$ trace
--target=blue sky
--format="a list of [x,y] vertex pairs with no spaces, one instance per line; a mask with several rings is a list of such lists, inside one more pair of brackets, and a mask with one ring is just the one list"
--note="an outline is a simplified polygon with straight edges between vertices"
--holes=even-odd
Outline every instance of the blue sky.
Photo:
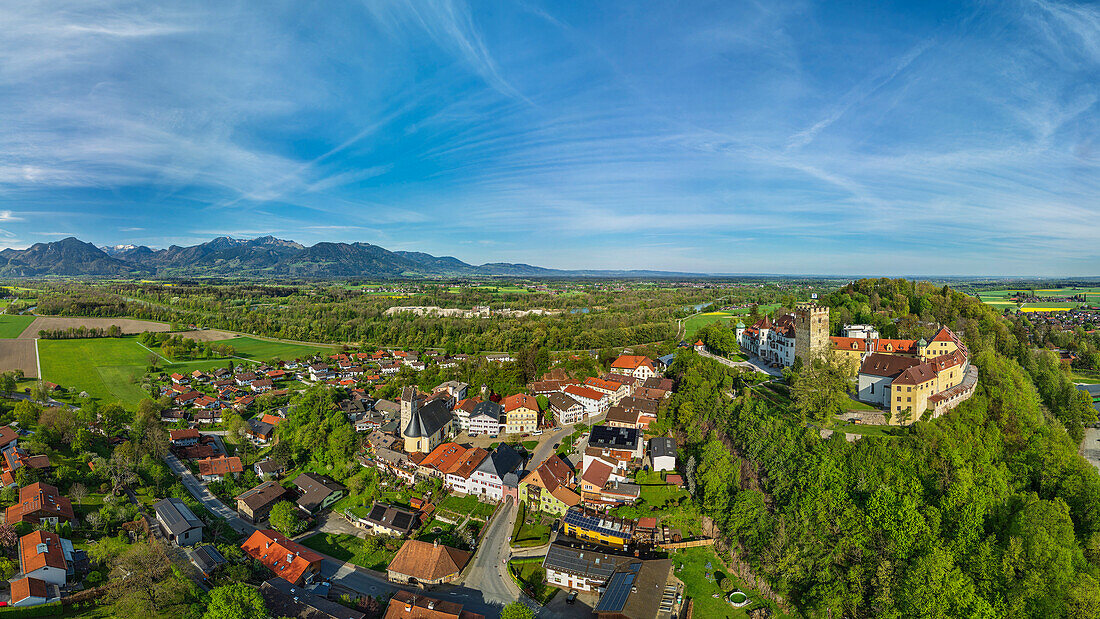
[[510,261],[565,268],[649,268],[714,272],[887,274],[1100,275],[1100,5],[1049,0],[981,2],[466,3],[426,0],[411,2],[43,2],[0,4],[0,246],[19,247],[72,235],[95,243],[192,244],[220,235],[247,237],[270,234],[308,244],[323,240],[366,241],[391,249],[420,250],[473,262]]

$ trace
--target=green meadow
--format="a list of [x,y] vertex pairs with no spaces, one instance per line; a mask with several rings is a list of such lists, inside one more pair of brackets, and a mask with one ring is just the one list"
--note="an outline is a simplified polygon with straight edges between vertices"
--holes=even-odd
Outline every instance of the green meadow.
[[35,320],[35,316],[29,315],[12,315],[0,314],[0,338],[7,339],[11,339],[16,338]]
[[252,338],[245,335],[224,340],[217,341],[217,343],[228,344],[234,347],[236,356],[259,361],[265,361],[277,358],[283,360],[288,360],[310,356],[316,353],[330,353],[336,351],[338,346],[314,345],[274,341]]
[[[38,340],[38,347],[43,379],[60,385],[77,393],[84,391],[102,403],[119,402],[130,409],[149,395],[141,388],[141,381],[148,368],[151,352],[140,344],[134,335],[118,338],[105,338],[62,340]],[[239,356],[258,361],[274,358],[291,359],[316,351],[329,351],[333,348],[267,341],[244,337],[225,340],[235,347]],[[197,369],[206,371],[218,367],[226,367],[231,361],[238,365],[246,362],[239,359],[208,359],[167,363],[161,358],[161,368],[167,372],[189,373]]]

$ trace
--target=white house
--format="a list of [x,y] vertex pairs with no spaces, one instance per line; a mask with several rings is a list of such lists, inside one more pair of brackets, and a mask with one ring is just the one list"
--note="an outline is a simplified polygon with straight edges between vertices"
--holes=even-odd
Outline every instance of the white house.
[[65,584],[68,571],[68,564],[62,544],[62,538],[54,533],[46,531],[36,531],[19,538],[19,550],[20,572],[26,576],[59,586]]
[[587,387],[575,385],[569,385],[562,391],[580,404],[587,415],[599,415],[606,411],[610,405],[610,398],[605,394]]
[[523,459],[518,452],[508,445],[500,445],[484,459],[471,476],[468,483],[469,493],[494,502],[502,500],[504,493],[504,478],[508,473],[512,473],[522,466]]
[[647,448],[651,467],[653,471],[674,471],[676,467],[676,446],[675,442],[672,438],[664,437],[656,437],[649,440]]
[[742,350],[757,356],[766,362],[773,363],[786,367],[793,365],[795,348],[795,317],[791,315],[785,315],[776,319],[774,323],[766,317],[747,328],[740,326],[735,331],[738,343]]
[[485,401],[477,404],[469,416],[469,425],[468,434],[471,436],[476,436],[484,434],[491,435],[496,435],[500,433],[501,420],[503,413],[503,407],[498,403],[490,401]]
[[549,395],[548,399],[549,407],[558,423],[561,425],[568,425],[577,423],[581,421],[585,418],[585,410],[583,405],[567,394],[560,392],[556,392]]

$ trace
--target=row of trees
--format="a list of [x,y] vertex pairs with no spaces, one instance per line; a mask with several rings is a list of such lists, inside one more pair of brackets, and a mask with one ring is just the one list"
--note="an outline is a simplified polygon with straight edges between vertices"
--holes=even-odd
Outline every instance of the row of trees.
[[111,325],[107,328],[91,327],[82,326],[53,329],[42,329],[38,331],[38,335],[39,339],[77,339],[100,338],[110,337],[115,338],[123,336],[121,327],[117,325]]

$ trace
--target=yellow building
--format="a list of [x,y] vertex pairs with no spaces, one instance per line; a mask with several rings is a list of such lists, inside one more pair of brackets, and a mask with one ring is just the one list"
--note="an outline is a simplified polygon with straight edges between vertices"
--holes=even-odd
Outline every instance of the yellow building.
[[559,516],[565,514],[570,508],[581,503],[581,497],[568,487],[573,477],[573,472],[565,462],[556,455],[552,455],[521,481],[519,487],[519,498],[531,509]]
[[503,401],[506,418],[506,432],[510,434],[529,433],[538,429],[539,406],[535,397],[524,394],[517,394],[508,397]]
[[622,550],[626,550],[633,536],[634,522],[609,516],[589,514],[579,509],[571,509],[566,512],[562,522],[562,529],[565,534],[579,539]]

